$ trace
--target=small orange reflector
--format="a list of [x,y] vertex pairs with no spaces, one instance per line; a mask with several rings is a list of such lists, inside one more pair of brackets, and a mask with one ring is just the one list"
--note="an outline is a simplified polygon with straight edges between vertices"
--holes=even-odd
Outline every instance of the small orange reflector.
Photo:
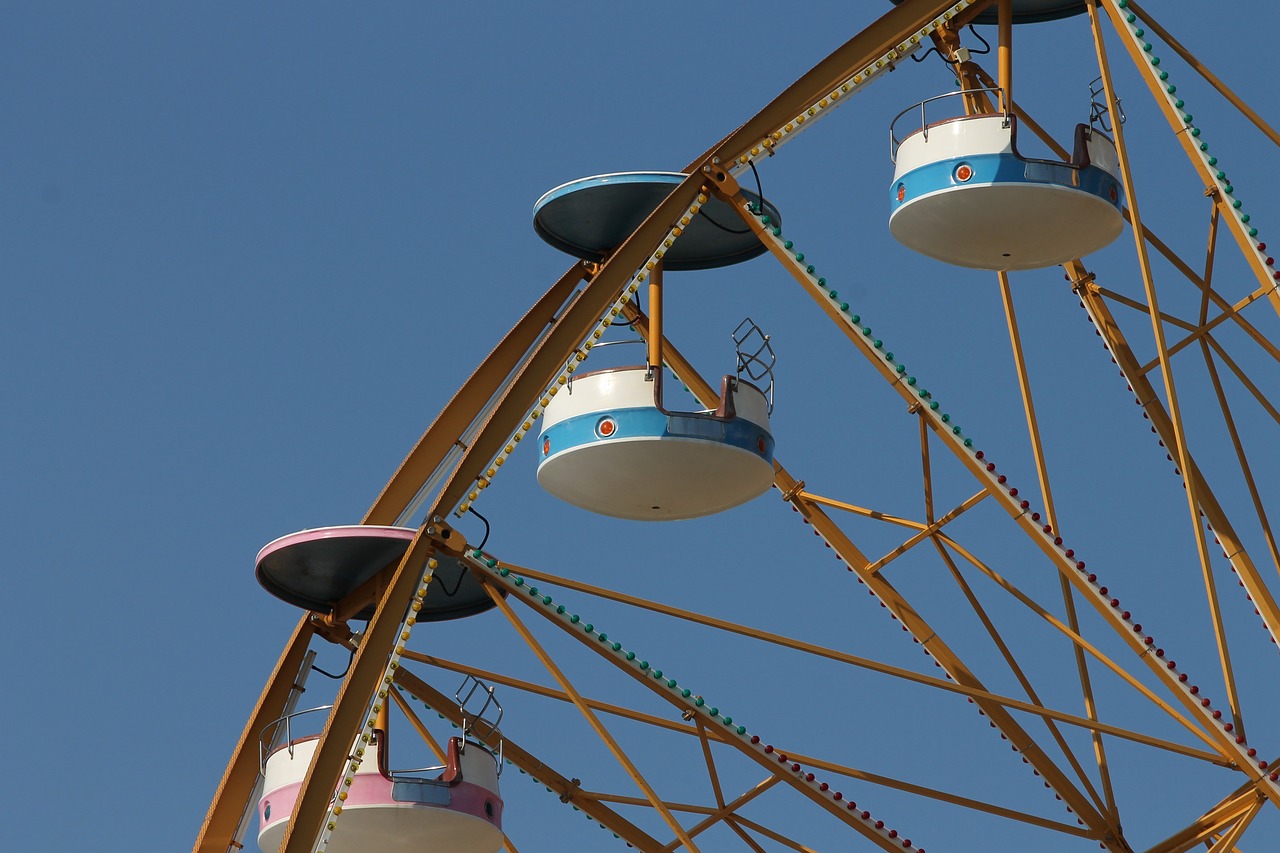
[[549,455],[550,449],[550,443],[549,438],[544,438],[542,449],[543,455]]
[[905,184],[899,183],[897,189],[897,199],[900,203],[905,199]]
[[955,175],[956,179],[962,182],[966,182],[972,178],[974,173],[972,167],[967,164],[960,164],[955,171]]
[[605,417],[598,422],[597,429],[598,435],[605,438],[609,437],[615,433],[617,428],[616,421],[609,417]]

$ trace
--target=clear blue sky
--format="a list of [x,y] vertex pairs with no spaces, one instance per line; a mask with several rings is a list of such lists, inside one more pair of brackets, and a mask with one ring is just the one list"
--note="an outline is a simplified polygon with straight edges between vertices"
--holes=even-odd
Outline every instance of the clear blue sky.
[[[533,234],[530,206],[549,187],[608,170],[680,169],[882,11],[880,3],[684,3],[303,4],[11,3],[0,31],[3,192],[0,208],[1,526],[11,615],[0,715],[18,763],[0,781],[12,842],[27,850],[173,851],[189,848],[244,719],[299,614],[256,586],[252,558],[265,542],[303,527],[357,522],[414,441],[483,355],[570,262]],[[900,248],[887,234],[888,122],[899,110],[952,86],[933,59],[903,66],[760,167],[765,192],[783,211],[787,232],[1025,492],[1036,487],[994,276],[949,268]],[[931,673],[932,666],[772,493],[723,516],[662,526],[598,519],[541,493],[529,452],[516,457],[478,507],[495,522],[489,548],[506,559]],[[1013,276],[1063,529],[1223,705],[1182,490],[1057,268]],[[565,593],[562,599],[771,741],[810,755],[1061,820],[1069,818],[964,701]],[[778,354],[777,457],[816,492],[913,519],[923,517],[916,422],[777,265],[764,258],[726,271],[670,274],[670,334],[708,376],[732,369],[731,330],[747,315],[771,334]],[[1199,267],[1208,209],[1196,177],[1113,39],[1144,216]],[[1269,3],[1159,4],[1163,22],[1273,124],[1280,120],[1271,49],[1252,35],[1278,23]],[[1237,785],[1235,776],[1122,743],[1112,748],[1125,825],[1136,845],[1152,845]],[[1017,94],[1060,139],[1088,115],[1088,84],[1098,74],[1085,17],[1018,29]],[[1274,149],[1164,49],[1170,70],[1263,234],[1280,241]],[[832,778],[929,851],[1031,848],[1026,827]],[[618,770],[571,711],[505,691],[508,734],[589,788],[623,790]],[[1218,559],[1252,741],[1279,755],[1277,655]],[[514,771],[504,776],[507,829],[521,853],[623,846]],[[961,620],[946,569],[922,548],[889,575],[1002,692],[1017,690],[968,620]],[[989,584],[972,578],[1050,702],[1078,713],[1069,648]],[[496,613],[416,633],[419,648],[552,683]],[[984,505],[954,531],[989,564],[1054,606],[1057,580],[995,507]],[[647,774],[672,800],[711,802],[695,744],[616,725]],[[816,850],[864,849],[839,823],[778,790],[755,813]],[[1192,359],[1178,376],[1197,454],[1210,466],[1229,452],[1202,369]],[[591,657],[548,635],[547,640],[586,694],[676,717]],[[1277,499],[1276,424],[1229,386],[1265,499]],[[1188,741],[1103,674],[1103,719]],[[1089,261],[1106,287],[1140,296],[1130,233]],[[937,450],[938,505],[954,507],[977,486]],[[1230,332],[1223,338],[1265,391],[1277,388],[1277,368]],[[1162,265],[1156,269],[1169,310],[1194,318],[1198,298]],[[1226,243],[1216,282],[1234,300],[1254,286]],[[1246,841],[1249,851],[1280,848],[1280,819],[1269,806]],[[902,538],[863,521],[847,530],[874,557]],[[1249,511],[1243,488],[1228,476],[1214,484],[1234,513]],[[1129,313],[1125,331],[1152,358],[1149,323]],[[1275,312],[1259,304],[1248,315],[1273,340],[1280,336]],[[761,775],[724,757],[735,793]],[[1097,619],[1085,618],[1092,637],[1131,664]],[[322,666],[341,669],[341,655],[322,650]],[[702,849],[737,849],[724,834]],[[1057,837],[1055,850],[1093,848]]]

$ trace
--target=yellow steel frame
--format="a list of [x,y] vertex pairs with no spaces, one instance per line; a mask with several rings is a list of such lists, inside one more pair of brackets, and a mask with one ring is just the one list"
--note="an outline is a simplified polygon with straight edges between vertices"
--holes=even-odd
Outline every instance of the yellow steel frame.
[[[1013,99],[1011,0],[904,0],[816,66],[730,135],[688,165],[688,178],[601,264],[575,263],[519,320],[431,424],[369,509],[365,524],[394,524],[419,498],[430,500],[426,519],[401,563],[387,568],[329,615],[302,618],[250,715],[194,845],[197,853],[227,853],[254,787],[257,733],[284,708],[303,656],[315,634],[337,643],[352,642],[343,618],[376,601],[377,607],[327,722],[281,849],[286,853],[313,851],[347,755],[375,701],[387,656],[394,647],[404,660],[468,674],[574,705],[644,796],[588,790],[509,739],[504,756],[641,851],[697,849],[697,836],[721,822],[750,849],[763,850],[760,838],[805,851],[803,844],[744,816],[740,809],[776,787],[790,787],[884,850],[902,848],[763,755],[708,724],[693,708],[580,636],[571,635],[684,713],[684,724],[591,699],[569,680],[484,570],[445,519],[494,478],[494,463],[556,381],[583,359],[592,327],[616,305],[649,343],[650,362],[671,366],[705,406],[717,403],[715,391],[661,332],[661,248],[680,235],[680,221],[709,193],[729,202],[764,245],[904,401],[920,432],[925,518],[921,521],[897,517],[817,494],[775,461],[775,484],[788,501],[942,667],[945,680],[539,571],[515,567],[528,577],[966,697],[977,705],[1080,819],[1081,828],[810,756],[791,755],[807,766],[1097,842],[1110,851],[1131,851],[1122,830],[1104,739],[1122,739],[1242,773],[1241,788],[1150,851],[1176,853],[1201,844],[1232,851],[1267,801],[1280,805],[1280,787],[1198,701],[1052,542],[1058,521],[1008,276],[998,276],[1047,525],[1034,521],[996,478],[895,373],[745,203],[732,173],[758,157],[768,156],[855,86],[930,38],[949,58],[960,44],[959,29],[988,5],[999,9],[998,81],[970,60],[955,66],[964,88],[999,87],[1002,104],[1065,159],[1067,155]],[[1196,343],[1207,366],[1277,569],[1280,556],[1217,373],[1214,356],[1230,368],[1277,423],[1280,414],[1222,348],[1214,331],[1230,321],[1275,359],[1280,350],[1243,317],[1243,310],[1265,296],[1280,311],[1280,297],[1238,226],[1229,228],[1261,282],[1255,291],[1233,303],[1212,287],[1219,220],[1230,212],[1208,173],[1204,177],[1213,210],[1203,275],[1198,274],[1143,225],[1121,125],[1115,132],[1146,301],[1130,300],[1102,288],[1079,260],[1065,265],[1069,280],[1183,475],[1236,734],[1243,735],[1246,715],[1241,707],[1200,515],[1206,518],[1270,631],[1280,630],[1280,607],[1192,457],[1174,383],[1172,358]],[[482,577],[497,607],[559,685],[552,688],[398,647],[396,615],[405,611],[434,552],[463,556]],[[993,693],[886,577],[895,559],[926,540],[934,548],[1027,695],[1025,699]],[[962,562],[1051,625],[1072,647],[1085,714],[1046,707],[961,570]],[[946,527],[982,501],[998,505],[1046,557],[1060,579],[1066,621],[1054,616],[948,535]],[[604,713],[698,740],[714,801],[710,805],[670,802],[644,778],[601,720]],[[1101,721],[1087,661],[1091,659],[1120,678],[1200,743],[1192,747]],[[1078,600],[1095,609],[1166,690],[1161,697],[1082,636],[1077,613]],[[1163,254],[1202,294],[1199,320],[1185,321],[1160,311],[1147,246]],[[454,702],[402,666],[381,703],[394,702],[437,755],[442,752],[400,693],[406,692],[455,723],[463,722]],[[979,491],[947,512],[935,512],[931,452],[935,445],[947,450],[977,481]],[[851,513],[910,530],[908,538],[876,560],[868,558],[827,510]],[[734,748],[766,769],[764,780],[734,797],[723,790],[713,749]],[[1143,364],[1123,334],[1107,302],[1137,309],[1149,316],[1157,357]],[[1088,0],[1088,11],[1107,97],[1116,107],[1102,27],[1104,16],[1125,35],[1117,0]],[[1278,145],[1280,136],[1158,24],[1150,26]],[[672,834],[660,839],[627,819],[610,805],[651,807]],[[1058,726],[1085,728],[1093,742],[1093,774],[1069,747]],[[622,299],[642,282],[648,268],[652,317]],[[1066,762],[1062,767],[1021,722],[1029,718],[1041,724]],[[1148,77],[1153,93],[1175,131],[1182,124]],[[1186,134],[1176,134],[1193,164],[1203,167]],[[1189,333],[1171,346],[1165,340],[1166,324]],[[971,111],[990,111],[991,105],[974,96]],[[1144,58],[1123,38],[1140,69]],[[1159,367],[1160,388],[1148,378]]]

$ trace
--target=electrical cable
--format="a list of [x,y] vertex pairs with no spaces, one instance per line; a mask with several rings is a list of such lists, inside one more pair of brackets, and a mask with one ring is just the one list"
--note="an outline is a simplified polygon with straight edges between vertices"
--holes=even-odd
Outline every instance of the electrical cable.
[[350,651],[348,662],[346,666],[342,672],[338,674],[333,674],[314,664],[312,666],[313,670],[329,678],[337,680],[344,678],[350,669],[355,653],[354,649]]

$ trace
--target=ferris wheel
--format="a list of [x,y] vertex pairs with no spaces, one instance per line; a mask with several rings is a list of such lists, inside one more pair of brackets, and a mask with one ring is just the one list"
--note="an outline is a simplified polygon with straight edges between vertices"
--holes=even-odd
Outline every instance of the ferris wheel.
[[[1280,271],[1179,76],[1196,77],[1273,144],[1280,136],[1145,9],[1129,0],[894,0],[895,5],[682,171],[626,171],[572,179],[534,203],[535,232],[573,260],[444,406],[358,525],[315,527],[267,543],[254,564],[263,588],[304,612],[248,719],[195,844],[195,851],[359,851],[561,849],[524,833],[510,803],[514,786],[537,790],[547,811],[605,830],[596,846],[658,850],[998,849],[1263,850],[1280,838],[1280,727],[1274,714],[1279,554],[1266,509],[1275,499],[1273,438],[1280,416],[1266,392],[1277,376]],[[804,218],[767,189],[790,144],[883,79],[923,62],[946,67],[952,87],[941,94],[895,80],[882,86],[902,98],[875,150],[888,162],[877,251],[985,280],[997,293],[1004,320],[974,334],[1007,338],[1013,394],[998,400],[1002,442],[985,441],[988,378],[963,374],[964,338],[941,364],[913,361],[911,304],[896,319],[863,313],[856,284],[827,273],[789,223]],[[1073,130],[1057,139],[1014,87],[1015,32],[1023,25],[1087,27],[1098,69]],[[1091,330],[1093,363],[1070,359],[1052,374],[1087,373],[1088,396],[1067,409],[1046,398],[1031,369],[1035,319],[1014,309],[1018,276],[1049,272],[1078,307],[1051,326]],[[722,361],[686,355],[680,304],[700,276],[729,275],[747,261],[790,299],[776,316],[698,316],[692,326],[724,326]],[[1140,98],[1196,176],[1171,190],[1206,214],[1197,244],[1174,245],[1157,234],[1136,134]],[[330,703],[311,703],[317,649],[350,655]],[[554,516],[538,541],[503,540],[504,518]],[[879,503],[879,482],[912,483],[914,506]],[[772,328],[807,310],[806,331],[782,344]],[[541,498],[503,501],[509,481],[537,481]],[[682,525],[701,525],[696,549],[667,538]],[[1144,472],[1171,470],[1154,490]],[[975,27],[995,28],[994,51]]]

